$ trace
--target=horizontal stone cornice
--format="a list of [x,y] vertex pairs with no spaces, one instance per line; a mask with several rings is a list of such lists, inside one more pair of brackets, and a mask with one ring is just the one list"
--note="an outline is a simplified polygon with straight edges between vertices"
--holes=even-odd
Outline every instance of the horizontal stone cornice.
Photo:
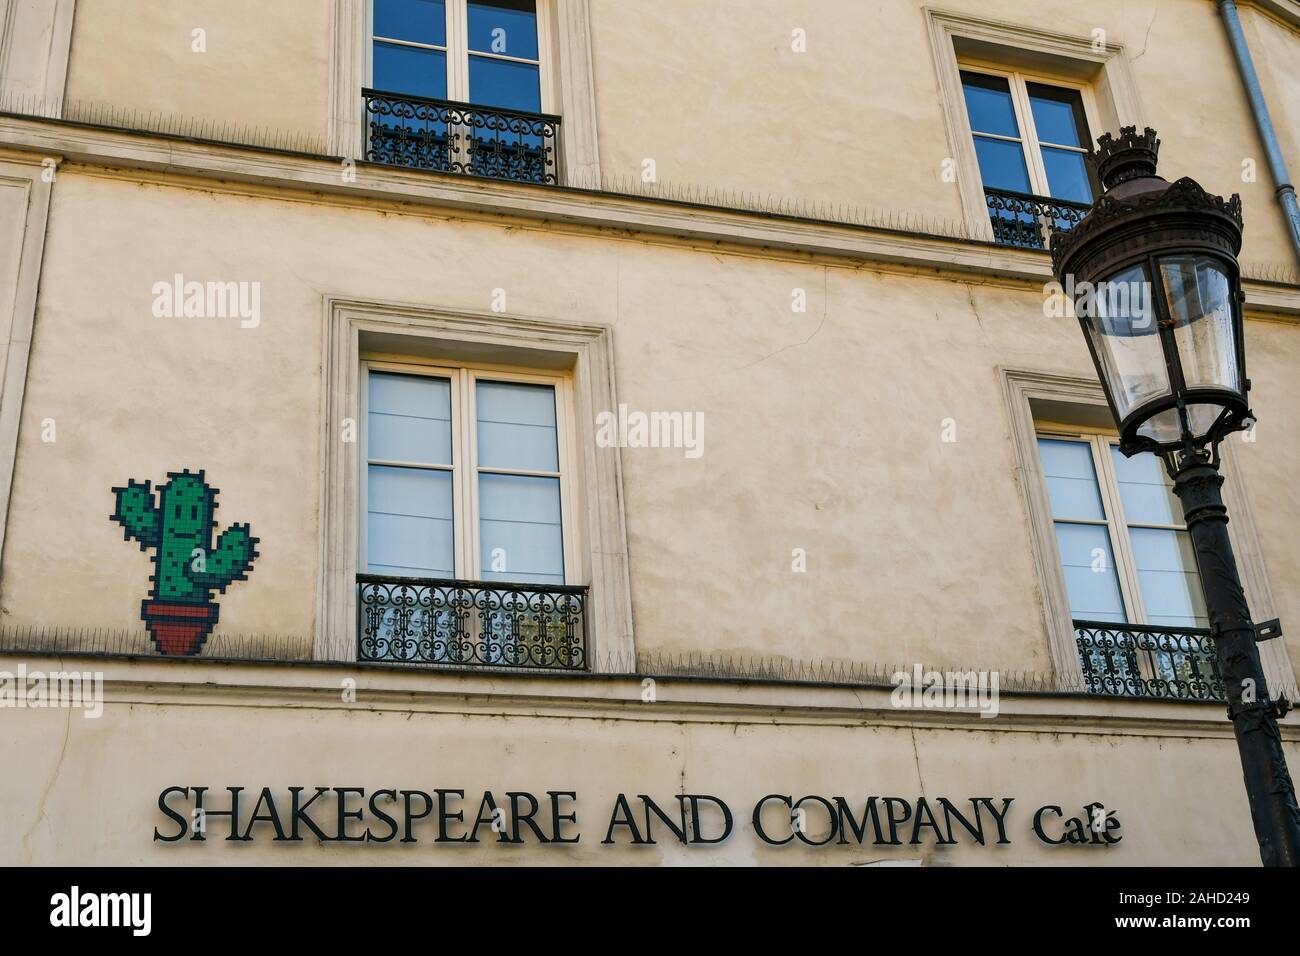
[[[842,726],[869,729],[956,730],[992,733],[1065,733],[1110,736],[1233,738],[1222,704],[1096,697],[1081,694],[1001,692],[997,716],[984,718],[975,710],[894,707],[890,688],[793,682],[653,676],[653,702],[645,701],[647,675],[546,674],[359,666],[39,656],[0,656],[0,670],[15,671],[21,662],[28,672],[96,672],[102,674],[105,706],[189,706],[328,710],[693,723]],[[1300,743],[1300,725],[1291,719],[1280,724],[1284,740]],[[342,689],[353,688],[355,697],[346,700]]]
[[[1039,285],[1052,279],[1047,254],[1010,248],[982,241],[653,197],[560,187],[539,187],[359,163],[349,166],[340,158],[196,140],[161,134],[120,130],[55,120],[0,113],[0,152],[29,157],[52,157],[63,163],[195,179],[207,182],[305,193],[319,201],[368,202],[566,226],[797,256],[836,259]],[[1245,282],[1250,307],[1284,317],[1300,317],[1300,288],[1283,283]]]

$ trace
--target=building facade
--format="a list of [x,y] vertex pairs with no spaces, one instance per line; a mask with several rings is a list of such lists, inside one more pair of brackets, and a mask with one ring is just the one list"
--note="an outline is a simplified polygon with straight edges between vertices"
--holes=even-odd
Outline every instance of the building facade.
[[[1295,693],[1300,571],[1300,273],[1278,165],[1300,169],[1300,6],[1290,0],[945,1],[309,0],[0,0],[0,669],[8,672],[1,730],[4,863],[797,864],[1253,864],[1258,858],[1199,583],[1180,509],[1155,458],[1124,459],[1084,342],[1052,283],[1047,230],[1078,222],[1098,193],[1084,156],[1101,133],[1156,127],[1163,175],[1243,197],[1246,352],[1258,425],[1224,444],[1231,529],[1254,619],[1283,633],[1259,644],[1272,689]],[[1261,125],[1234,41],[1238,26],[1272,126]],[[1281,723],[1287,754],[1300,764],[1295,717]],[[56,706],[78,674],[85,707]]]

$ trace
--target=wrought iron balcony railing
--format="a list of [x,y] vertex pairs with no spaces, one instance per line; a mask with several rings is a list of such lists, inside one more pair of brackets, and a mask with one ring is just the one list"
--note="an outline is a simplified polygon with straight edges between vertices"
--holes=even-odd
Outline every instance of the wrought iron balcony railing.
[[545,185],[558,184],[557,138],[560,118],[552,115],[500,109],[365,89],[365,160],[376,163]]
[[1088,204],[986,187],[985,192],[995,239],[997,243],[1031,249],[1047,249],[1050,233],[1053,229],[1066,230],[1073,228],[1092,207]]
[[1173,628],[1076,620],[1073,625],[1087,692],[1101,695],[1189,700],[1222,701],[1226,699],[1223,679],[1219,669],[1214,641],[1207,629]]
[[587,590],[585,586],[544,586],[398,577],[359,574],[358,660],[393,663],[474,665],[565,670],[586,670],[585,613]]

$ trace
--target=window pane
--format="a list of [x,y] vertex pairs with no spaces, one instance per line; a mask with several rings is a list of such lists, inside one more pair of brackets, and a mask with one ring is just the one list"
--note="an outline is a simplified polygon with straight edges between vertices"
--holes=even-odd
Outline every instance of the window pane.
[[539,68],[535,65],[525,64],[471,55],[469,61],[470,102],[479,105],[533,112],[541,112]]
[[1123,622],[1127,621],[1107,529],[1103,526],[1085,525],[1056,522],[1055,528],[1072,617],[1077,620],[1112,622]]
[[385,43],[376,40],[374,46],[372,87],[381,91],[433,98],[446,99],[447,84],[445,52]]
[[1160,460],[1148,452],[1131,458],[1124,457],[1116,446],[1111,446],[1111,455],[1119,485],[1126,520],[1132,524],[1183,524],[1182,506],[1173,492],[1172,485]]
[[450,472],[371,465],[367,477],[368,518],[366,550],[368,571],[406,576],[447,578],[454,577],[452,476]]
[[1086,442],[1040,438],[1038,442],[1039,451],[1052,508],[1053,517],[1094,520],[1104,520],[1105,516],[1099,491],[1090,446]]
[[1040,142],[1067,146],[1086,147],[1090,145],[1080,94],[1074,90],[1029,83],[1027,87],[1037,136]]
[[966,106],[972,131],[1016,137],[1020,136],[1008,83],[1005,78],[962,71],[961,75]]
[[481,553],[481,575],[484,580],[564,584],[563,545],[561,522],[559,479],[509,475],[481,474],[479,478],[479,494]]
[[1093,198],[1083,153],[1045,147],[1040,150],[1047,175],[1050,195],[1054,198],[1084,203],[1091,203]]
[[371,372],[369,376],[367,419],[367,459],[451,465],[451,389],[449,380],[432,377]]
[[469,50],[501,54],[526,59],[538,59],[538,50],[535,0],[472,0],[468,5],[468,28]]
[[1204,627],[1209,625],[1190,535],[1185,531],[1133,528],[1130,533],[1136,567],[1149,624],[1182,627]]
[[1021,143],[975,136],[974,142],[984,187],[1027,193],[1031,191],[1023,150]]
[[374,0],[373,31],[375,36],[441,46],[446,45],[446,17],[444,0]]
[[559,471],[554,387],[543,385],[479,381],[476,387],[478,466],[554,472]]

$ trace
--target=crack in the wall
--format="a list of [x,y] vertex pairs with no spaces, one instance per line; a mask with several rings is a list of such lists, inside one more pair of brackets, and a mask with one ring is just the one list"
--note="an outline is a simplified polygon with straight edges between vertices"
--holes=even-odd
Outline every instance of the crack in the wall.
[[31,865],[33,855],[31,841],[37,829],[46,816],[46,805],[59,775],[67,752],[74,708],[70,706],[64,708],[67,714],[61,750],[37,804],[35,817],[31,825],[22,838],[25,865]]
[[984,338],[987,345],[987,337],[982,322],[982,318],[979,312],[973,293],[973,286],[969,283],[964,283],[968,298],[968,301],[971,311],[975,318],[982,338]]
[[1151,30],[1158,15],[1159,5],[1158,0],[1154,7],[1151,19],[1148,24],[1145,34],[1143,47],[1141,51],[1134,55],[1130,62],[1135,62],[1146,54],[1149,45],[1149,41]]
[[815,330],[804,340],[785,345],[755,360],[737,367],[730,370],[731,373],[747,370],[789,350],[807,345],[821,332],[826,323],[828,315],[828,304],[827,300],[828,288],[828,267],[823,266],[823,294],[822,298],[823,312],[819,323]]

